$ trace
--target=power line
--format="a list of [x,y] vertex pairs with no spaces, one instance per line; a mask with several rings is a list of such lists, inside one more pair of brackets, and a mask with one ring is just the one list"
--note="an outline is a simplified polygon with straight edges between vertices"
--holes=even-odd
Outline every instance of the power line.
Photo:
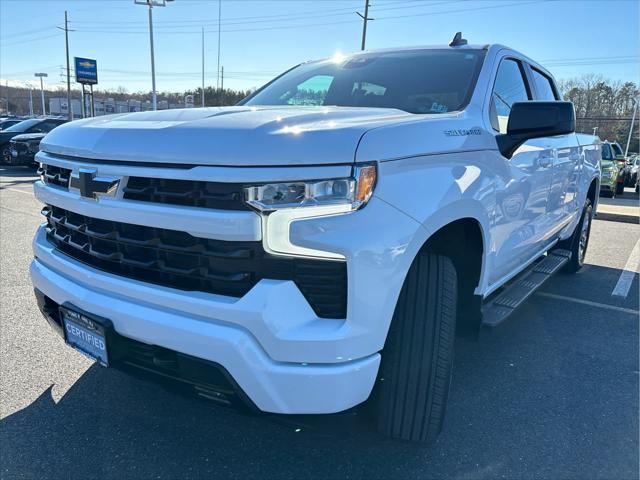
[[[508,4],[490,5],[472,8],[416,13],[405,15],[375,17],[380,20],[388,20],[404,18],[410,18],[422,16],[430,16],[454,13],[501,8],[505,8],[533,4],[537,4],[545,2],[557,1],[559,0],[533,0],[535,1],[517,2]],[[339,21],[294,25],[288,25],[254,28],[225,29],[224,33],[273,30],[281,30],[295,28],[304,28],[314,26],[321,26],[353,23],[355,20],[346,20],[344,21]],[[119,30],[113,29],[109,30],[99,29],[83,29],[78,31],[85,33],[106,33],[129,34],[141,34],[146,32],[139,30]],[[199,34],[199,30],[170,31],[165,29],[161,32],[165,35],[174,34],[184,35],[187,34]],[[219,30],[205,30],[206,33],[217,33]],[[451,2],[439,2],[436,4],[447,3]]]
[[[134,22],[134,25],[121,25],[125,22],[114,22],[110,24],[103,22],[92,22],[90,23],[97,26],[91,26],[81,31],[100,33],[116,32],[121,33],[144,33],[139,30],[139,22]],[[281,19],[275,19],[249,20],[234,22],[225,21],[220,23],[222,27],[233,25],[246,25],[262,23],[285,22],[294,22],[307,19],[310,15],[293,14]],[[191,25],[179,25],[180,21],[176,21],[171,25],[166,26],[161,29],[163,33],[169,33],[178,34],[183,33],[187,34],[196,33],[196,30],[189,30],[194,27]],[[430,7],[445,4],[453,3],[453,0],[433,2],[426,5],[422,4],[418,5],[400,6],[385,8],[376,8],[376,12],[401,9],[421,7],[426,6]],[[336,13],[329,13],[318,15],[313,15],[313,18],[318,18],[349,15],[356,13],[352,8],[347,11]],[[218,26],[218,22],[206,21],[200,20],[197,26]],[[252,31],[250,30],[225,30],[226,31]],[[216,33],[218,30],[212,30],[208,33]],[[328,22],[327,25],[333,24],[337,22]],[[281,28],[287,28],[286,25]]]
[[26,43],[30,43],[47,39],[60,36],[63,34],[61,33],[58,33],[54,34],[41,37],[39,37],[31,39],[23,40],[15,42],[5,43],[4,42],[0,43],[0,47],[5,47],[17,45],[22,45]]
[[50,25],[31,30],[14,33],[6,34],[4,35],[0,35],[0,38],[8,38],[13,39],[13,38],[22,36],[27,35],[27,36],[36,33],[42,33],[44,29],[45,30],[50,30],[58,26],[56,25],[58,24],[54,24]]
[[[315,18],[340,15],[350,14],[354,13],[355,7],[344,7],[336,9],[327,9],[281,14],[257,16],[229,17],[221,24],[224,26],[229,25],[251,23],[260,23],[264,21],[280,21],[279,18],[283,21],[304,19],[312,16]],[[432,2],[424,0],[407,0],[403,1],[395,1],[376,4],[376,7],[383,7],[389,5],[395,5],[391,7],[378,9],[379,11],[406,8],[413,8],[423,6],[432,6],[445,3],[453,3],[454,0],[436,2]],[[218,18],[213,19],[181,20],[168,20],[155,22],[159,24],[174,25],[184,24],[208,25],[217,25]],[[139,21],[115,21],[111,22],[91,21],[76,21],[73,23],[99,25],[109,25],[124,26],[124,24],[129,24],[138,25]],[[422,5],[397,6],[408,3],[419,3]],[[228,22],[233,21],[238,20],[238,22]]]

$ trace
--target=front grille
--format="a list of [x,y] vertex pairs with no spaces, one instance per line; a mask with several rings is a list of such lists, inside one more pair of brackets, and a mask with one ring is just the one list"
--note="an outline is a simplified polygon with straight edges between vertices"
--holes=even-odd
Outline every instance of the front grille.
[[71,169],[64,168],[50,165],[43,164],[38,170],[38,173],[42,178],[45,183],[62,187],[67,188],[69,187],[69,182],[71,174]]
[[[123,190],[123,199],[154,203],[227,210],[252,210],[244,201],[243,184],[216,182],[138,177],[129,177]],[[71,169],[64,168],[43,164],[39,172],[43,177],[45,183],[68,188]]]
[[137,177],[130,177],[124,190],[124,198],[127,199],[147,202],[229,210],[250,210],[243,198],[243,186],[239,184],[201,181]]
[[47,238],[60,251],[80,261],[103,271],[147,282],[188,291],[200,291],[237,297],[244,296],[260,279],[277,279],[294,281],[317,315],[323,318],[346,318],[347,276],[345,261],[314,260],[276,256],[265,253],[261,242],[235,242],[196,238],[184,232],[136,225],[93,218],[52,206],[47,206],[42,210],[47,219]]
[[28,153],[28,144],[22,142],[12,141],[10,144],[11,148],[15,149],[18,154],[18,155],[22,155]]

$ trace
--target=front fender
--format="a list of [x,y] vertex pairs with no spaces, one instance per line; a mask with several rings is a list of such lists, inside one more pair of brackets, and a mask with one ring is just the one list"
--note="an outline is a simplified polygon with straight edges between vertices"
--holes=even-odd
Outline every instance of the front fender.
[[423,242],[443,227],[457,220],[472,219],[478,222],[482,233],[484,250],[480,287],[482,289],[493,250],[489,231],[495,208],[495,179],[500,165],[495,160],[496,156],[482,151],[430,156],[414,157],[396,161],[382,162],[379,167],[379,182],[376,188],[376,196],[402,211],[422,225],[426,233],[426,237]]

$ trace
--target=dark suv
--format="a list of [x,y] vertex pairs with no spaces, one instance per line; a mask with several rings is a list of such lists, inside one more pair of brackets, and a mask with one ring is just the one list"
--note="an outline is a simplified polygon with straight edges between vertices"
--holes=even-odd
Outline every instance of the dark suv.
[[11,163],[7,160],[11,159],[10,141],[15,137],[22,134],[43,134],[43,136],[58,126],[66,122],[66,119],[54,118],[36,118],[22,121],[7,128],[1,131],[0,132],[0,152],[2,153],[1,157],[5,163]]

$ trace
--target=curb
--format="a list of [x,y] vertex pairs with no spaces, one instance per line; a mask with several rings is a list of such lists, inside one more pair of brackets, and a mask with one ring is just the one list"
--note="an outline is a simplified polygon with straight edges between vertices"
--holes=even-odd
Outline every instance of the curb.
[[624,223],[639,224],[640,222],[640,217],[634,215],[618,213],[602,212],[596,212],[595,218],[599,220],[611,221]]

